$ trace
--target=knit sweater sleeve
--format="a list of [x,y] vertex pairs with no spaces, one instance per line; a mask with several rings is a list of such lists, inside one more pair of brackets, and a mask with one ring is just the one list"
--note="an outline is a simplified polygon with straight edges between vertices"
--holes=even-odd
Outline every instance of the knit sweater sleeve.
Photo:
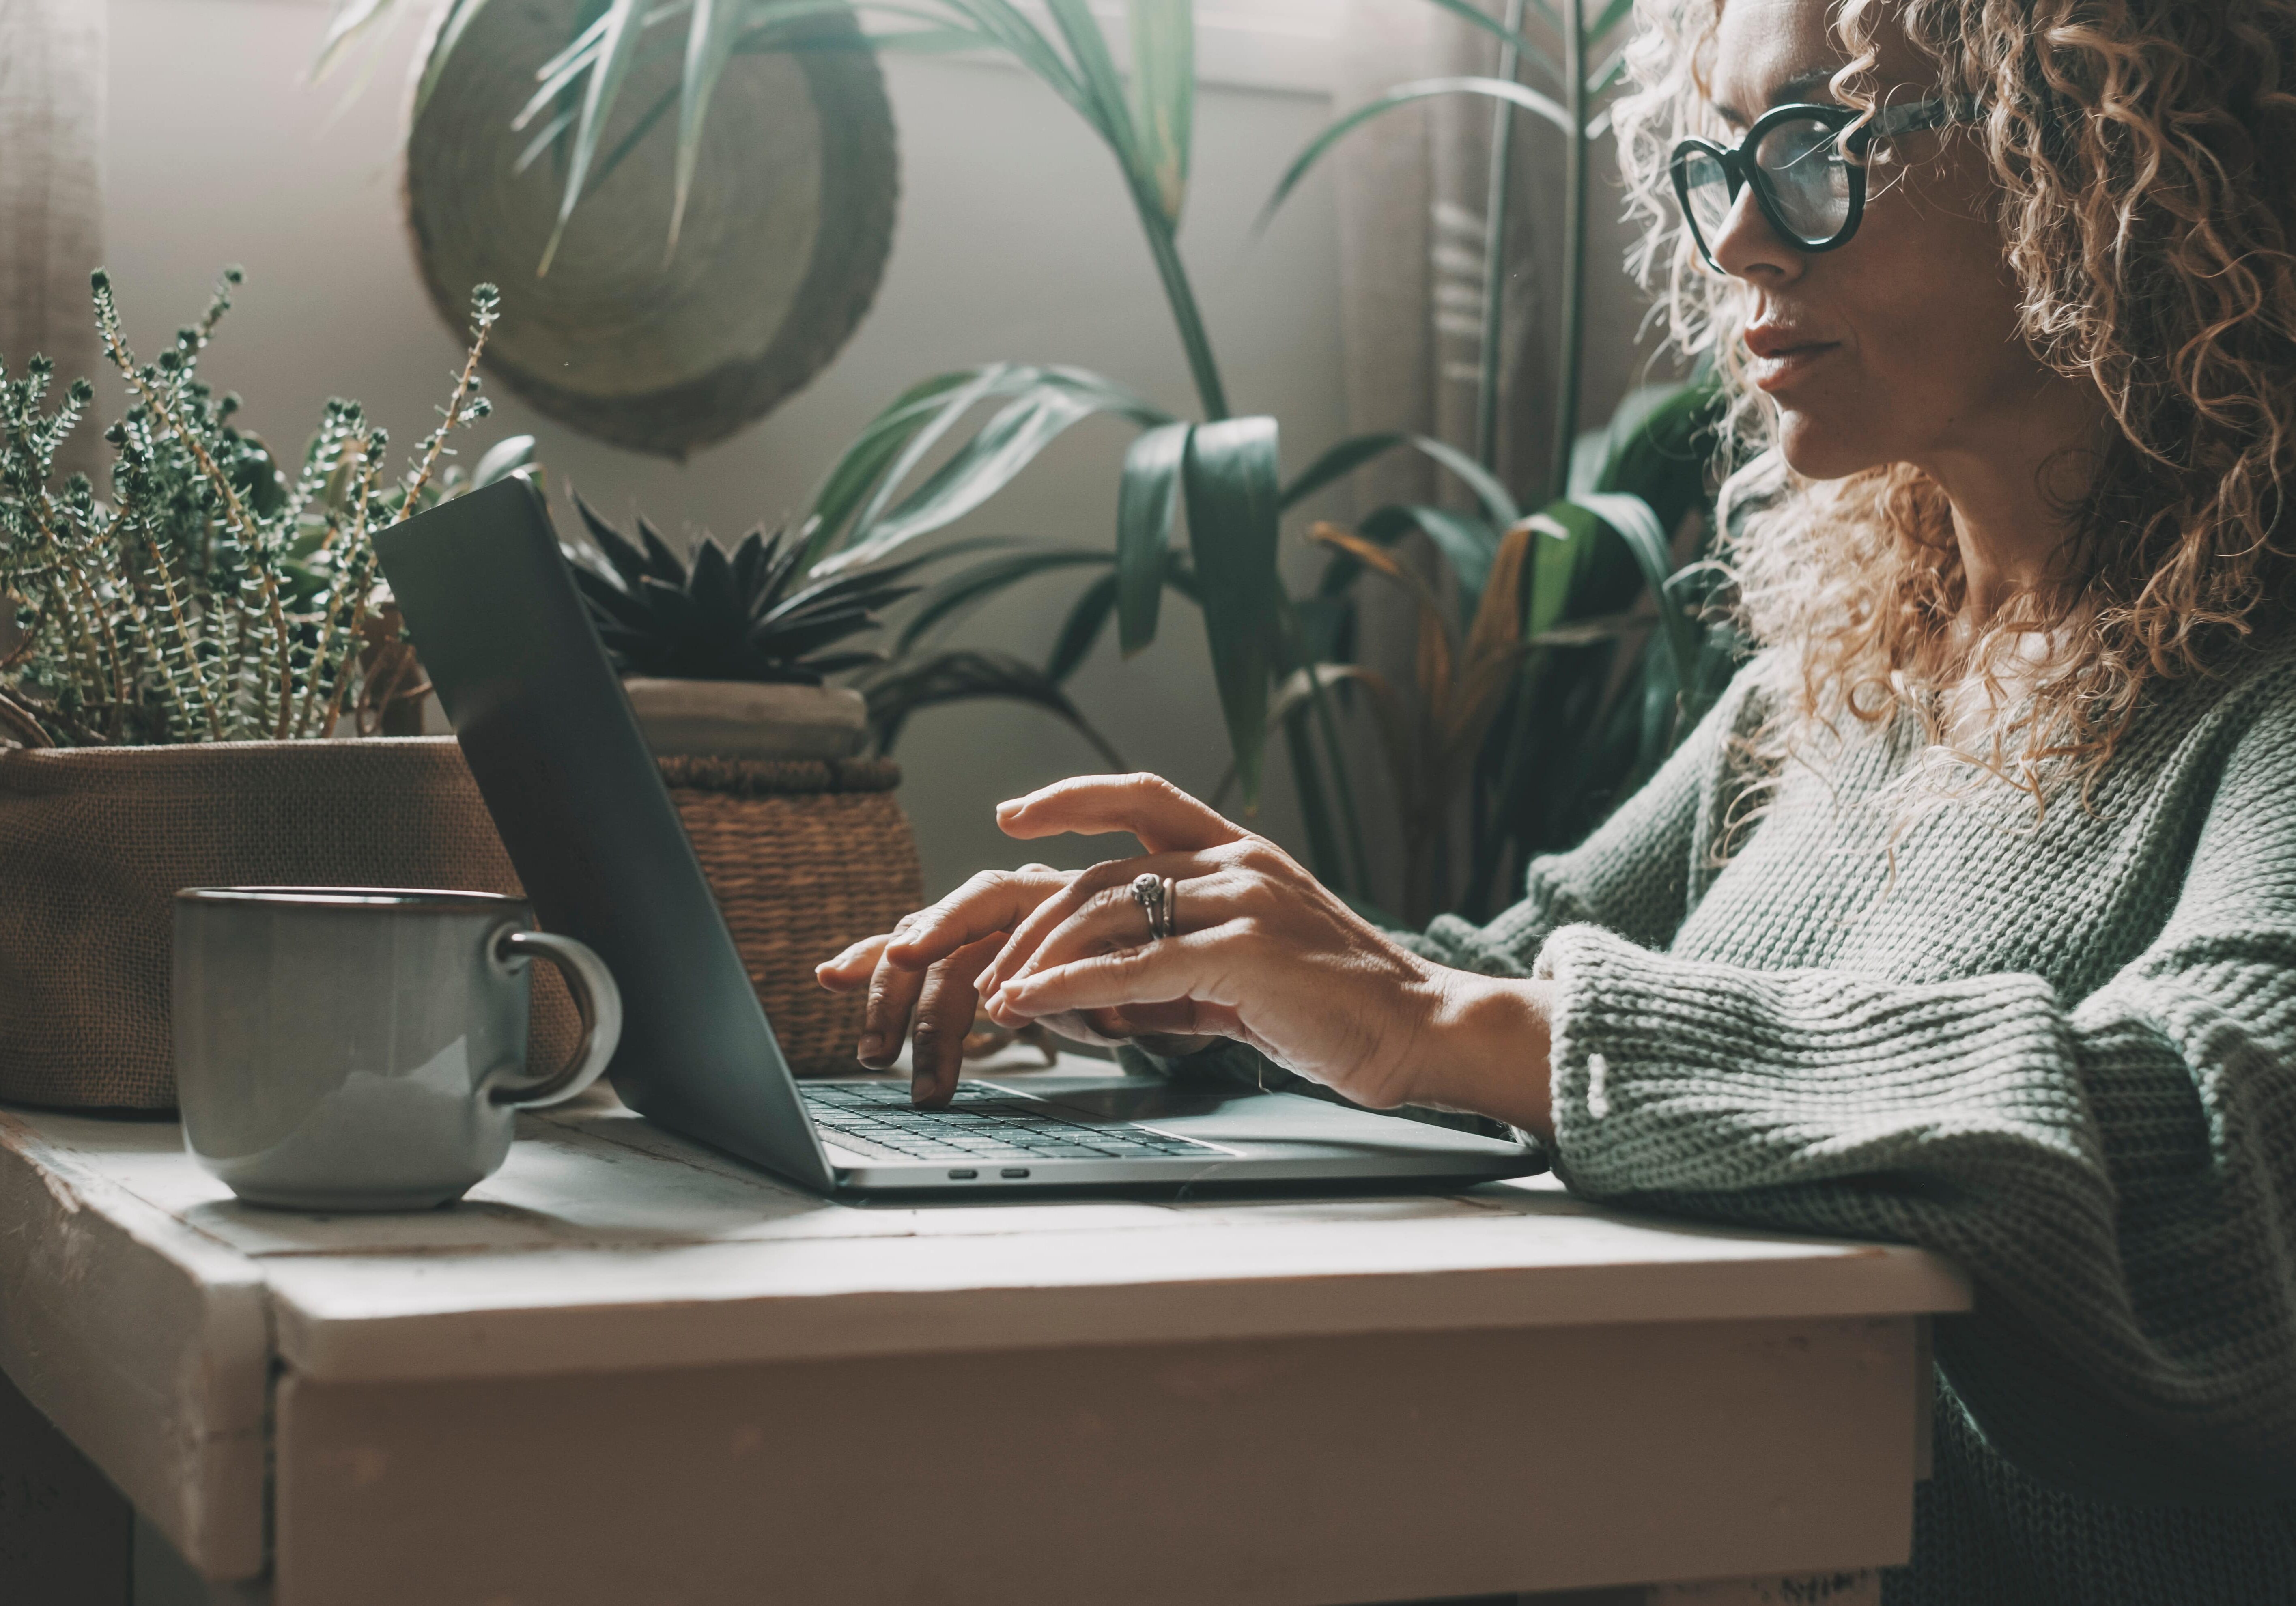
[[2296,1489],[2296,708],[2286,698],[2263,710],[2231,750],[2172,912],[2147,949],[2087,997],[2066,998],[2030,973],[1911,986],[1823,970],[1760,971],[1672,958],[1586,923],[1555,930],[1537,966],[1557,985],[1552,1075],[1558,1171],[1581,1192],[1759,1225],[1919,1243],[1954,1256],[1973,1277],[1976,1310],[1939,1323],[1939,1358],[1977,1422],[2003,1454],[2076,1494],[2128,1502],[2246,1503]]
[[1660,770],[1579,846],[1531,861],[1522,898],[1485,926],[1477,927],[1453,915],[1439,916],[1424,933],[1396,938],[1415,952],[1454,968],[1506,977],[1528,977],[1543,944],[1556,929],[1572,922],[1594,923],[1647,946],[1663,946],[1673,935],[1714,872],[1712,848],[1749,779],[1741,740],[1763,719],[1768,659],[1758,658],[1747,667]]

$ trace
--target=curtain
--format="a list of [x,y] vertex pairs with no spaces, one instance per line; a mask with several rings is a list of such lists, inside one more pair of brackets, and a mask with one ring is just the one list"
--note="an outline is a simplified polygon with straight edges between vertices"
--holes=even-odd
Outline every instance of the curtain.
[[[1465,449],[1473,447],[1493,101],[1457,94],[1389,113],[1363,127],[1335,152],[1342,264],[1341,288],[1349,422],[1355,430],[1400,429],[1432,434]],[[1562,140],[1543,119],[1515,114],[1501,364],[1502,399],[1496,439],[1501,476],[1521,496],[1546,478],[1554,422],[1551,389],[1559,355]],[[1637,340],[1645,302],[1622,267],[1628,241],[1614,154],[1607,137],[1595,143],[1590,180],[1586,373],[1579,428],[1599,427],[1629,388],[1650,378],[1648,345]],[[1334,110],[1343,112],[1410,78],[1496,72],[1498,42],[1423,0],[1347,0]],[[1366,482],[1367,506],[1405,496],[1423,500],[1439,483],[1424,463],[1397,456]],[[1497,16],[1500,0],[1481,0]]]
[[[1431,435],[1466,450],[1474,449],[1494,101],[1452,94],[1389,112],[1356,130],[1335,151],[1347,408],[1351,433],[1398,430]],[[1501,479],[1526,502],[1547,479],[1555,419],[1552,387],[1559,365],[1563,141],[1544,120],[1519,111],[1514,120],[1496,456]],[[1623,268],[1628,240],[1613,148],[1606,137],[1594,145],[1589,182],[1587,324],[1579,431],[1602,427],[1628,389],[1672,373],[1652,370],[1650,343],[1638,340],[1646,301]],[[1496,73],[1498,41],[1425,0],[1345,0],[1333,112],[1340,115],[1412,78]],[[1361,586],[1361,660],[1400,683],[1412,678],[1417,622],[1411,602],[1390,587]],[[1395,452],[1364,471],[1355,482],[1357,514],[1395,501],[1472,507],[1464,489],[1417,454]],[[1372,844],[1382,889],[1399,886],[1401,848],[1390,840]],[[1431,578],[1441,579],[1431,549],[1414,537],[1410,555]],[[1354,772],[1381,790],[1379,755],[1363,751]],[[1504,0],[1478,0],[1498,16]]]
[[[57,364],[58,389],[76,376],[96,378],[102,361],[92,322],[87,276],[102,260],[102,176],[105,96],[106,21],[103,0],[0,0],[0,353],[12,374],[20,375],[29,356],[45,354]],[[67,444],[58,471],[93,471],[102,459],[97,429],[85,422]]]

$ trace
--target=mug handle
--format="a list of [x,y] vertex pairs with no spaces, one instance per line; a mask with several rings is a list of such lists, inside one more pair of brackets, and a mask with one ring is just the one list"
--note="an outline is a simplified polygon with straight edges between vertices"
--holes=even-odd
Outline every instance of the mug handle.
[[541,1078],[525,1077],[522,1067],[500,1069],[487,1076],[482,1086],[491,1103],[522,1109],[539,1108],[568,1101],[587,1088],[605,1068],[619,1044],[624,1014],[618,987],[603,962],[586,944],[562,935],[510,926],[489,940],[492,955],[497,963],[508,965],[539,958],[558,968],[576,1004],[584,1032],[567,1067]]

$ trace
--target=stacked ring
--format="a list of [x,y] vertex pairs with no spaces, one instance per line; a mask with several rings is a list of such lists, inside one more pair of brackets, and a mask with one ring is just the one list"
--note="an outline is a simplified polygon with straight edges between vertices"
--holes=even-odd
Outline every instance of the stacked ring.
[[1170,878],[1143,873],[1131,885],[1132,895],[1148,922],[1150,941],[1174,935],[1173,907],[1174,884]]

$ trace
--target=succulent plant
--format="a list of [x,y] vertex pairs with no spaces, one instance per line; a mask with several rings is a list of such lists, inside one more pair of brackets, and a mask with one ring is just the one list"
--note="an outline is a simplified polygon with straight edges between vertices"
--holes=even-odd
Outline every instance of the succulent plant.
[[637,519],[636,541],[621,533],[577,495],[574,504],[605,563],[577,561],[573,571],[603,643],[625,675],[674,678],[820,684],[828,675],[885,662],[885,653],[840,645],[882,623],[877,611],[917,589],[900,582],[917,562],[849,572],[808,584],[800,568],[804,542],[756,529],[731,552],[706,534],[689,561],[681,560],[644,518]]

